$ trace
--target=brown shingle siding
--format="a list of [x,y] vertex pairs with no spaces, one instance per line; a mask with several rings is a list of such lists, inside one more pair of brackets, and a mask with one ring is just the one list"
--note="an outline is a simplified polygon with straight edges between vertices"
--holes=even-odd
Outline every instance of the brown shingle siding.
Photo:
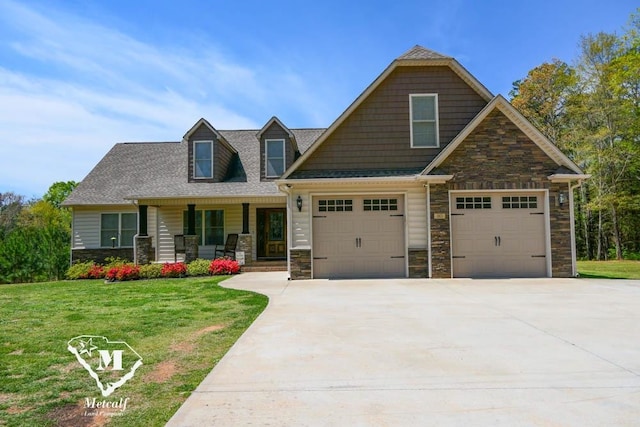
[[[330,169],[339,170],[360,169],[425,167],[478,113],[487,103],[482,98],[450,69],[444,66],[428,67],[398,67],[370,95],[333,133],[298,170]],[[410,141],[409,94],[437,93],[439,105],[440,148],[411,149]]]
[[281,139],[285,141],[285,170],[292,165],[295,160],[296,156],[294,145],[287,131],[282,128],[281,126],[274,122],[263,133],[260,139],[260,172],[261,180],[271,180],[274,178],[266,178],[265,140],[270,139]]

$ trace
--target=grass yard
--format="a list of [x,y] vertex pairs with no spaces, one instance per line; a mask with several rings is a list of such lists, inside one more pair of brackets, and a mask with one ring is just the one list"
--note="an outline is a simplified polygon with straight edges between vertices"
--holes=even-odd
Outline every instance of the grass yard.
[[640,279],[640,261],[628,261],[630,260],[616,261],[578,261],[577,264],[578,270],[580,277],[589,278],[600,278],[623,279]]
[[[206,278],[164,279],[106,284],[102,281],[74,281],[0,286],[0,425],[12,426],[99,425],[107,423],[111,426],[161,426],[165,423],[267,305],[267,296],[222,288],[218,284],[224,277]],[[142,357],[143,363],[131,379],[107,397],[102,396],[96,382],[67,348],[68,340],[81,335],[105,336],[111,341],[124,341]],[[85,407],[86,398],[115,401],[128,398],[126,409],[91,410]],[[115,357],[110,367],[115,367]]]

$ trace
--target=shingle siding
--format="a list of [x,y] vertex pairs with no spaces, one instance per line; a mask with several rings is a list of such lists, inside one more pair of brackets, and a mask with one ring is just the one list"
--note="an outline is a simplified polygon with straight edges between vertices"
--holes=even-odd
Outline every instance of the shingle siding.
[[[411,66],[413,67],[398,67],[352,113],[329,137],[298,170],[303,171],[323,169],[328,170],[391,169],[424,168],[479,112],[487,103],[456,74],[446,66],[431,67]],[[440,148],[411,149],[410,138],[409,94],[438,94]]]
[[[233,152],[223,142],[218,139],[216,134],[209,128],[203,124],[199,128],[194,131],[189,138],[188,143],[188,181],[194,183],[208,183],[223,182],[228,173],[228,170],[233,158]],[[213,141],[213,178],[208,179],[194,178],[193,162],[194,158],[194,141]]]
[[266,145],[265,141],[268,139],[281,139],[285,141],[285,170],[289,168],[294,162],[296,155],[293,143],[289,135],[281,126],[274,122],[263,133],[260,139],[260,174],[261,180],[271,180],[275,178],[266,178],[266,153],[265,149]]

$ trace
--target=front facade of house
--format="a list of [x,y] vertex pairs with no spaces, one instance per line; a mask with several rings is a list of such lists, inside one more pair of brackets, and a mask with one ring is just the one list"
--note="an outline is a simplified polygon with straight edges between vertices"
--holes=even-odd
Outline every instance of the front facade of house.
[[150,260],[162,262],[175,260],[173,236],[183,234],[191,239],[190,257],[212,258],[215,245],[223,243],[229,233],[240,234],[239,248],[248,262],[258,259],[288,259],[290,279],[393,277],[566,277],[575,275],[573,191],[587,176],[510,105],[503,97],[493,95],[453,59],[417,46],[393,62],[328,129],[289,129],[274,117],[259,131],[219,131],[202,119],[177,143],[143,144],[118,144],[95,168],[65,203],[73,208],[73,259],[95,258],[119,252],[144,262]]

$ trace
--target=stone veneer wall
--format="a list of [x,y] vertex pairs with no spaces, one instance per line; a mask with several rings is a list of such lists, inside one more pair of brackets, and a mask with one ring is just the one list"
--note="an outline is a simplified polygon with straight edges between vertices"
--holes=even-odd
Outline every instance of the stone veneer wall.
[[129,261],[133,261],[133,248],[101,248],[97,249],[72,249],[72,262],[80,262],[93,261],[97,263],[103,264],[106,262],[106,258],[115,257]]
[[244,252],[245,264],[251,264],[253,260],[252,257],[252,234],[240,234],[238,238],[237,246],[236,248],[236,252],[240,252],[240,251]]
[[[432,278],[451,278],[451,274],[452,270],[450,254],[450,230],[449,201],[448,186],[444,185],[430,185],[431,229],[432,276]],[[434,213],[444,214],[444,219],[434,219]]]
[[[495,110],[473,131],[437,169],[433,174],[451,174],[455,176],[446,184],[430,186],[432,258],[432,274],[434,278],[451,278],[449,207],[449,190],[489,190],[548,189],[550,198],[549,205],[552,269],[552,276],[557,277],[566,277],[572,274],[570,230],[571,226],[570,222],[567,184],[552,184],[547,177],[556,172],[559,166],[548,156],[499,110]],[[556,203],[558,191],[564,191],[567,202],[561,207]],[[434,219],[433,213],[445,213],[446,219]]]
[[[550,235],[551,241],[552,271],[552,277],[571,277],[573,273],[572,268],[571,229],[571,222],[568,189],[568,185],[564,183],[562,184],[554,184],[550,185],[549,202],[550,225],[551,231]],[[558,195],[559,191],[565,193],[565,203],[561,207],[558,202]]]
[[409,257],[409,278],[428,278],[428,249],[411,249],[411,247],[408,251]]
[[291,280],[298,280],[311,279],[311,249],[290,249],[290,276]]
[[136,264],[141,265],[149,264],[154,258],[152,251],[152,236],[135,236],[136,254],[136,260],[134,260]]
[[199,237],[196,235],[184,235],[185,247],[185,262],[188,263],[193,261],[197,259],[199,255],[199,249],[198,245],[199,241]]

